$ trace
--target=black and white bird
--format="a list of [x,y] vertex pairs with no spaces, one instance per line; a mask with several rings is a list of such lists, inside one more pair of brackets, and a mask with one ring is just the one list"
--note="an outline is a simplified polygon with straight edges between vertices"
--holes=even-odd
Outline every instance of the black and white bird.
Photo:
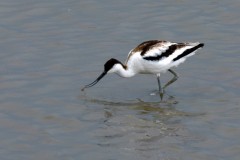
[[[130,51],[126,60],[125,65],[116,59],[112,58],[105,63],[103,73],[93,82],[83,87],[82,91],[86,88],[88,88],[93,86],[108,73],[115,73],[122,77],[131,77],[137,74],[155,74],[157,77],[158,86],[161,99],[162,99],[165,88],[177,80],[178,76],[171,68],[176,67],[180,64],[184,62],[187,58],[195,54],[196,51],[205,45],[202,43],[196,42],[176,43],[167,41],[159,40],[150,40],[144,42],[140,44],[135,48]],[[160,74],[165,72],[168,71],[174,75],[172,79],[162,87],[160,81]]]

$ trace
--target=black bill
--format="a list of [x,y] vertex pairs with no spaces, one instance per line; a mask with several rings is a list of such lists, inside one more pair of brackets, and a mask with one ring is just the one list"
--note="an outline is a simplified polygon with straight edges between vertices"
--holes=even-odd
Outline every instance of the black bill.
[[93,86],[99,82],[99,81],[108,73],[104,71],[95,81],[83,87],[81,90],[84,91],[85,88],[88,88]]

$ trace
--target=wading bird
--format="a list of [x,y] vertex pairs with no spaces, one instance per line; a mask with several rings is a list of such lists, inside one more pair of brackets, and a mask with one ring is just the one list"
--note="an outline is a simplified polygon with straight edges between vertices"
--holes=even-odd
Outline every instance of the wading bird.
[[[122,77],[131,77],[137,74],[153,74],[157,75],[158,87],[161,99],[162,99],[165,88],[177,80],[178,76],[171,68],[176,67],[181,63],[182,63],[189,57],[195,54],[195,50],[196,51],[204,46],[204,44],[198,42],[176,43],[167,41],[157,40],[149,40],[151,41],[146,41],[140,44],[135,48],[130,51],[126,60],[125,65],[116,59],[112,58],[105,63],[103,72],[96,80],[82,88],[82,92],[86,88],[92,87],[100,81],[106,74],[111,73],[115,73]],[[161,86],[160,78],[160,74],[165,72],[168,71],[174,75],[172,79],[162,87]]]

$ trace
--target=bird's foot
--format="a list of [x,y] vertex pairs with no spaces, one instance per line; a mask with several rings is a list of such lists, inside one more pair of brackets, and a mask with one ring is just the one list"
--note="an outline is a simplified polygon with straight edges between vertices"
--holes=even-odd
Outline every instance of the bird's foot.
[[156,91],[155,91],[149,94],[152,96],[159,95],[160,95],[160,99],[162,100],[165,93],[165,90],[160,91],[158,90]]
[[162,101],[164,93],[162,92],[160,92],[160,97],[161,101]]

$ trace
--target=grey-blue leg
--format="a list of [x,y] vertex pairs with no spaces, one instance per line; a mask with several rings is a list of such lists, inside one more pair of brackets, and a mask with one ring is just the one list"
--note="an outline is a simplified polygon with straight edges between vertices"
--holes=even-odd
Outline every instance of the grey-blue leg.
[[163,88],[161,86],[160,78],[160,74],[157,74],[157,78],[159,90],[159,92],[161,100],[162,100],[163,96]]
[[167,70],[175,76],[168,82],[163,86],[163,90],[168,86],[174,82],[178,79],[178,77],[177,72],[176,74],[173,70],[169,69]]

